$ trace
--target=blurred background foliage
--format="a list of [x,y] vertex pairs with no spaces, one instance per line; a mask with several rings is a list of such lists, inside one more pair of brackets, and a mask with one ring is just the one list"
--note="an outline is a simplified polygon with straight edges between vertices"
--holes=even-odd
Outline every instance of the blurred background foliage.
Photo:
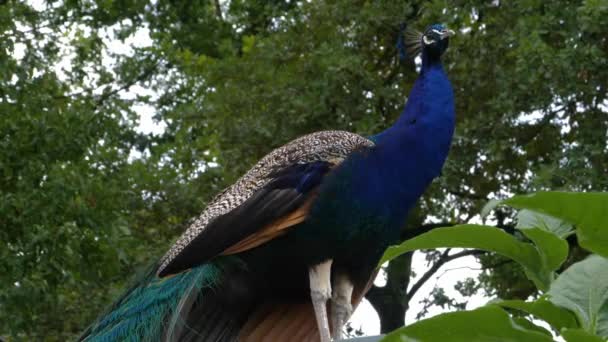
[[[250,0],[212,1],[20,1],[0,1],[0,335],[20,340],[63,340],[75,337],[124,287],[129,278],[161,254],[214,194],[233,181],[266,152],[300,135],[321,129],[344,129],[367,135],[387,127],[397,116],[417,75],[414,61],[399,61],[395,47],[401,23],[420,29],[439,21],[458,31],[444,60],[456,93],[458,125],[453,147],[442,177],[428,191],[404,231],[414,232],[473,220],[488,199],[537,190],[608,190],[607,112],[608,58],[608,3],[603,0],[553,1],[528,0],[512,1],[343,1]],[[481,277],[458,284],[464,296],[482,289],[489,295],[523,299],[535,293],[518,266],[494,256],[478,255],[484,270]],[[401,326],[408,306],[411,254],[389,264],[386,287],[375,287],[368,297],[381,316],[383,332]],[[436,288],[424,304],[458,308],[463,307]],[[151,132],[140,127],[140,110],[147,110],[164,129]],[[512,212],[497,212],[493,218],[497,226],[512,230]],[[430,263],[446,262],[447,253],[428,253]],[[118,41],[122,48],[110,48]]]

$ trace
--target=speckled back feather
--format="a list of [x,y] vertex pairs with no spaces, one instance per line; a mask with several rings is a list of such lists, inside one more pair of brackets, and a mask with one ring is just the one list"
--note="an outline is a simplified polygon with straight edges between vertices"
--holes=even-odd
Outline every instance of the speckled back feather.
[[359,135],[344,131],[322,131],[300,137],[285,145],[274,150],[263,158],[235,183],[218,194],[182,235],[165,255],[161,261],[158,273],[162,272],[208,225],[214,219],[231,211],[243,203],[256,191],[271,181],[273,172],[290,165],[307,163],[317,161],[340,161],[356,149],[374,146],[373,142]]

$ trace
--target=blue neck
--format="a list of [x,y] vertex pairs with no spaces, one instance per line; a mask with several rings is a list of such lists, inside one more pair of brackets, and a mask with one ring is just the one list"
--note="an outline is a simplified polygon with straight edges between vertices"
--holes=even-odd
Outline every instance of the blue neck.
[[394,125],[383,132],[371,138],[377,143],[372,156],[374,162],[367,165],[376,165],[378,170],[367,170],[366,172],[375,173],[386,182],[390,182],[393,186],[387,187],[387,191],[379,191],[369,190],[373,197],[385,197],[380,203],[387,203],[387,197],[402,206],[406,205],[411,207],[433,179],[438,176],[448,154],[454,129],[454,100],[452,88],[439,59],[423,55],[423,63],[421,72],[412,89],[409,98],[401,115]]
[[315,205],[310,216],[324,220],[322,225],[353,227],[377,234],[383,244],[396,242],[409,210],[414,205],[433,179],[438,176],[448,153],[454,127],[454,106],[451,86],[440,64],[436,63],[428,63],[423,65],[422,71],[411,92],[409,99],[398,121],[391,128],[371,138],[377,143],[373,147],[352,153],[329,177],[322,185]]
[[[408,131],[415,130],[411,128],[416,125],[411,122],[422,120],[425,127],[431,125],[436,128],[453,129],[454,123],[454,100],[451,85],[444,71],[440,60],[423,53],[422,58],[422,66],[420,74],[418,78],[415,82],[407,102],[399,118],[390,128],[374,136],[373,139],[378,142],[394,137],[398,139],[403,138],[403,134],[409,135],[414,133],[405,133]],[[451,141],[451,132],[449,137]]]

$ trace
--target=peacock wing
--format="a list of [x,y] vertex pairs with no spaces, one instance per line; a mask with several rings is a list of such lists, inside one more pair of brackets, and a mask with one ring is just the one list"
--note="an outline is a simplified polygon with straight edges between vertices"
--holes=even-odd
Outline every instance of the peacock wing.
[[359,135],[342,131],[323,131],[304,136],[276,149],[267,155],[234,184],[217,195],[170,249],[162,259],[158,272],[159,277],[175,274],[205,262],[219,255],[238,253],[260,245],[284,233],[286,229],[305,220],[309,209],[314,200],[317,188],[327,174],[346,157],[354,151],[373,146],[373,142]]

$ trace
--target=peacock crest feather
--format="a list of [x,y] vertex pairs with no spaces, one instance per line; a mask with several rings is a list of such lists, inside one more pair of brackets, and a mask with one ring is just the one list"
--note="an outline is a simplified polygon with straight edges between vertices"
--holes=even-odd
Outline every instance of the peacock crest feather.
[[[429,45],[433,43],[433,39],[436,41],[447,41],[446,37],[448,37],[454,33],[441,24],[435,24],[428,27],[424,33],[417,30],[411,27],[402,26],[399,35],[397,46],[400,56],[402,60],[408,57],[413,59],[422,54],[423,49],[423,45]],[[446,45],[440,47],[441,53],[443,53],[447,47],[447,43]]]
[[407,28],[402,34],[403,43],[406,54],[412,59],[416,57],[421,54],[422,48],[422,42],[421,44],[423,33],[413,28]]

